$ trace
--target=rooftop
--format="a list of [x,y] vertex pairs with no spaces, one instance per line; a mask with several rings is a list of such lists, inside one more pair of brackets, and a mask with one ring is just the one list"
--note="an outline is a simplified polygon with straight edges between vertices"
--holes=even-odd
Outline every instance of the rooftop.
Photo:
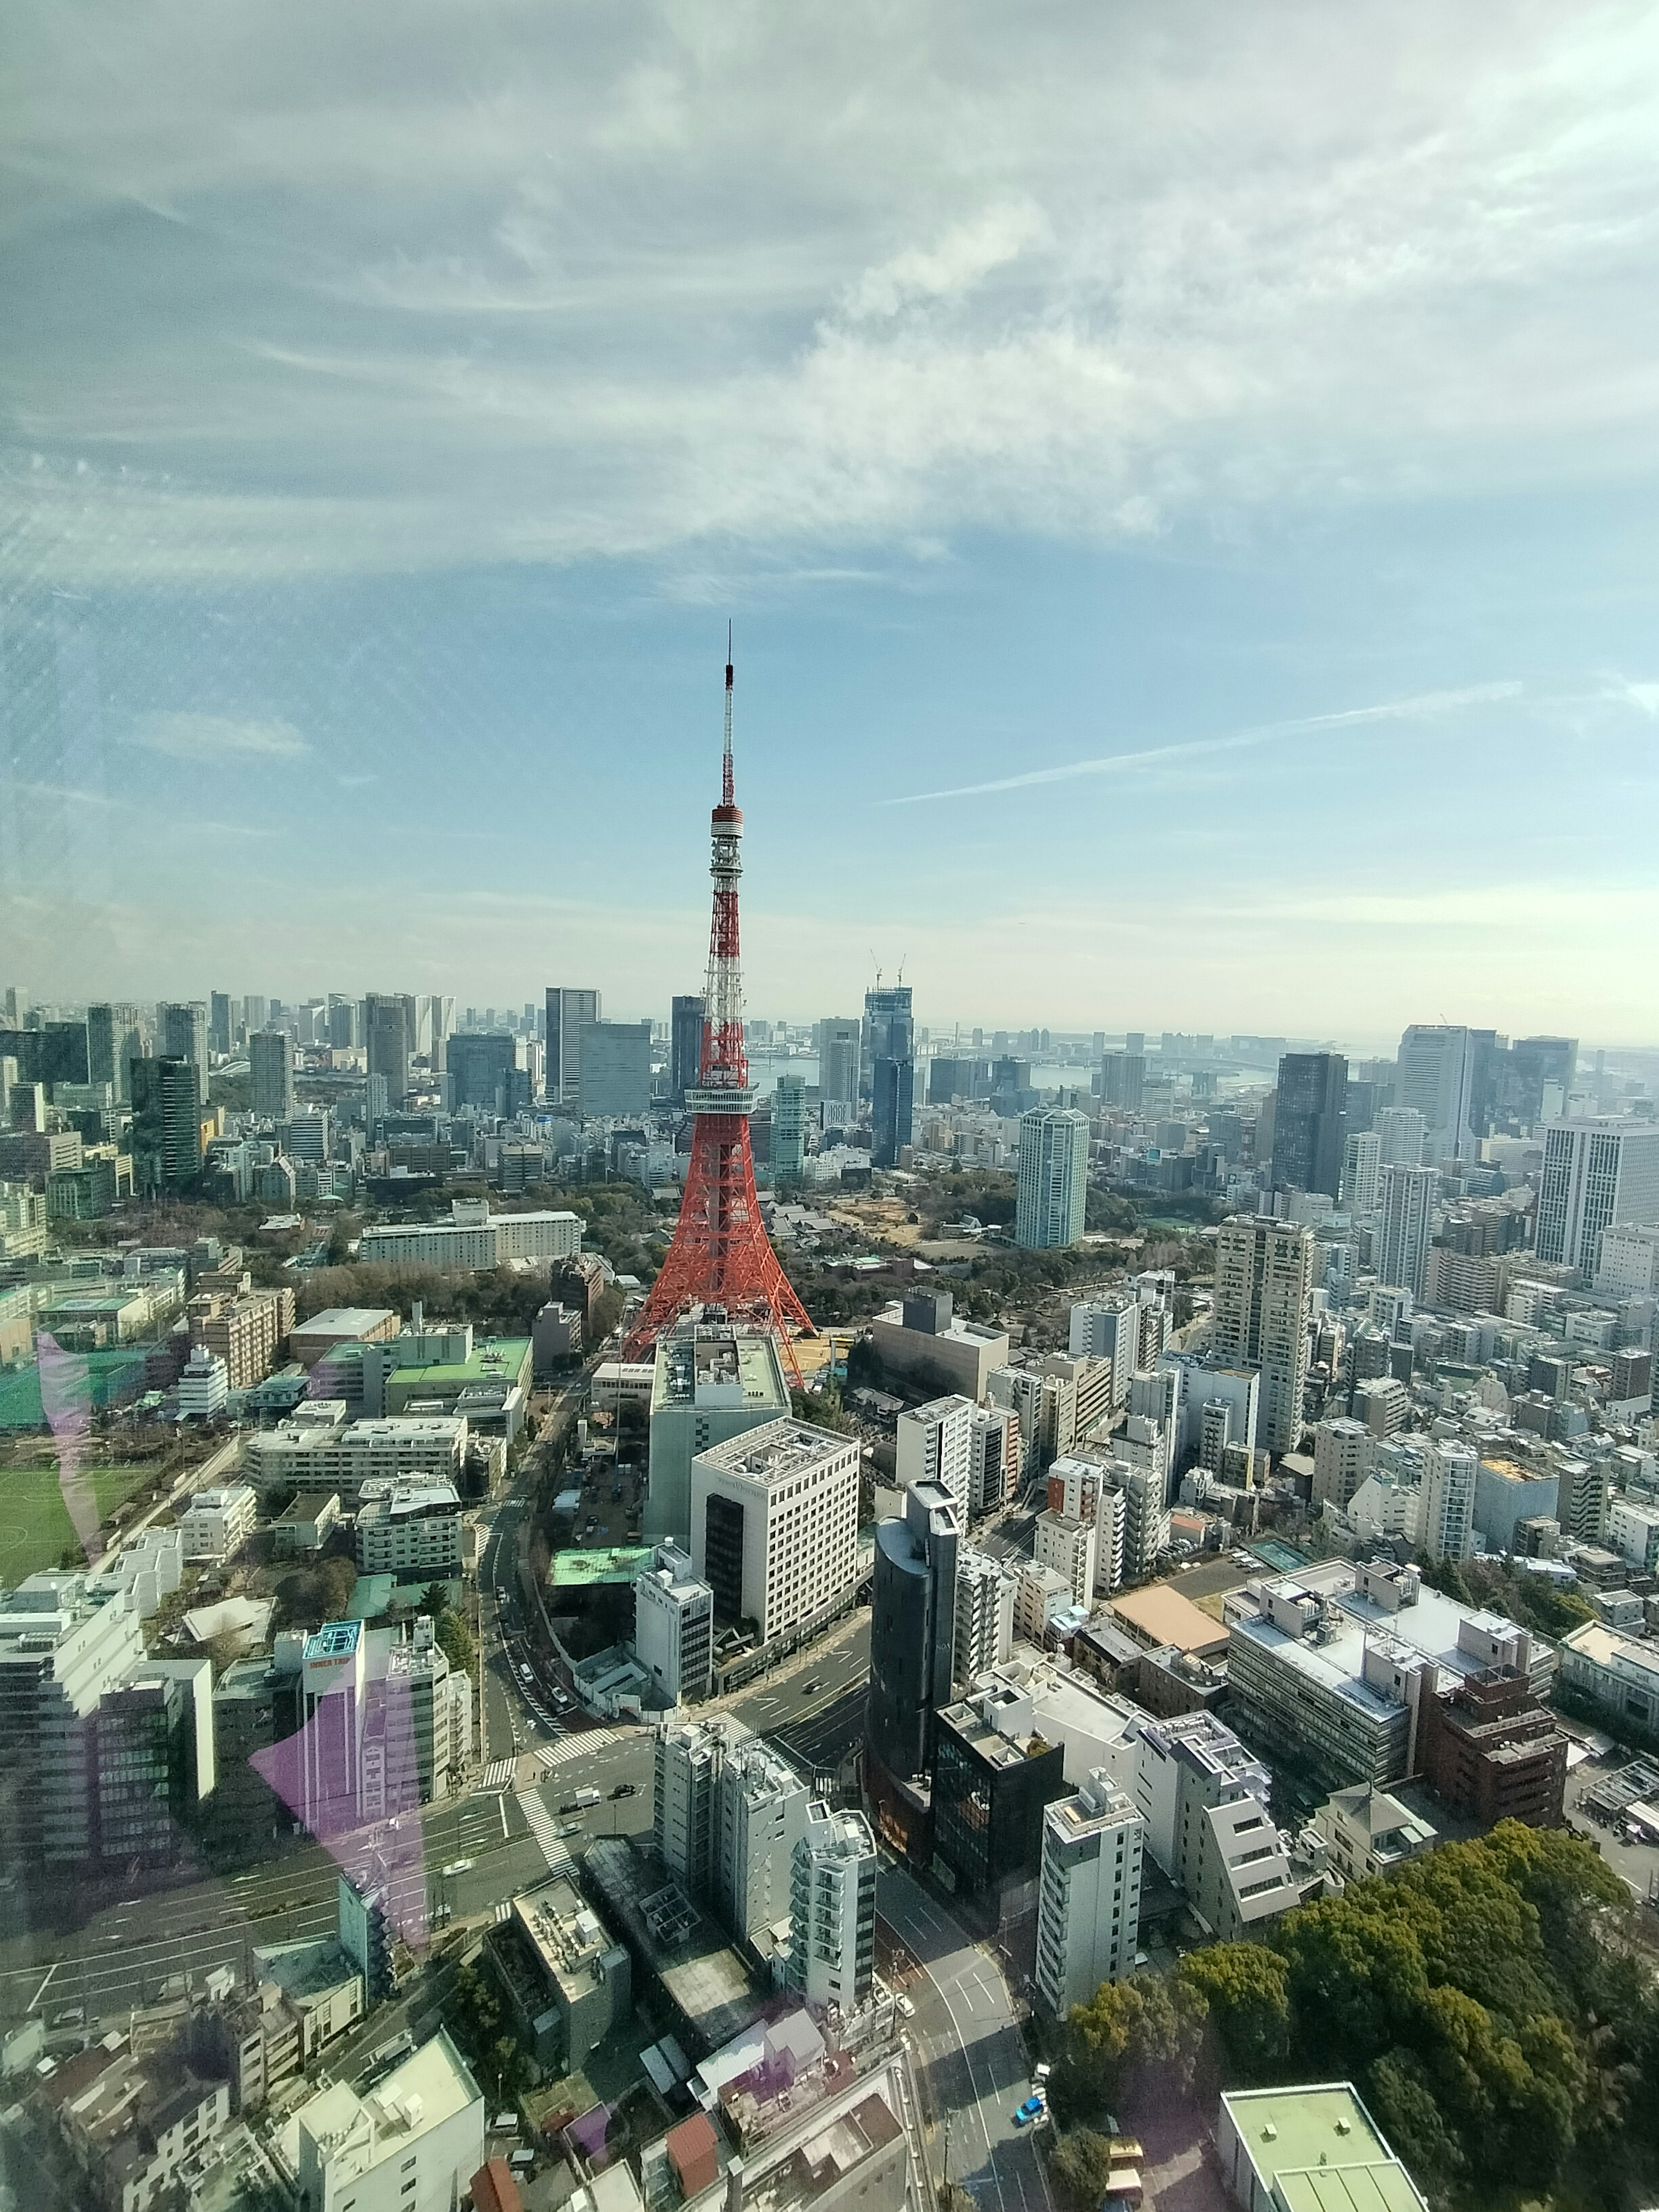
[[306,1337],[327,1334],[352,1338],[361,1337],[369,1330],[398,1320],[394,1309],[331,1308],[296,1324],[293,1334]]
[[579,1589],[602,1583],[630,1583],[650,1567],[653,1555],[651,1547],[604,1547],[588,1549],[564,1549],[554,1554],[550,1571],[550,1581],[555,1589]]
[[858,1449],[856,1439],[790,1418],[770,1422],[697,1454],[698,1466],[763,1480],[769,1486],[805,1473],[827,1458]]
[[1332,2083],[1224,2094],[1222,2103],[1267,2194],[1274,2194],[1288,2212],[1425,2212],[1424,2201],[1350,2083]]
[[789,1401],[773,1339],[763,1332],[738,1330],[723,1322],[699,1322],[658,1340],[651,1405],[653,1412],[671,1405],[775,1408],[781,1416],[787,1412]]
[[1182,1593],[1167,1585],[1154,1584],[1112,1600],[1110,1613],[1141,1634],[1153,1646],[1172,1645],[1182,1652],[1191,1653],[1224,1649],[1228,1639],[1226,1627],[1186,1597]]

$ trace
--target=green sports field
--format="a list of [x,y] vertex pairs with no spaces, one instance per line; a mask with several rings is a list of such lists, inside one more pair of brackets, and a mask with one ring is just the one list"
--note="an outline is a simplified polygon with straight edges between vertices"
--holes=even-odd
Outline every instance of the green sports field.
[[[65,1547],[76,1540],[55,1466],[0,1471],[0,1584],[10,1589],[33,1571],[56,1566]],[[137,1467],[98,1468],[91,1478],[101,1520],[143,1481],[149,1470]]]

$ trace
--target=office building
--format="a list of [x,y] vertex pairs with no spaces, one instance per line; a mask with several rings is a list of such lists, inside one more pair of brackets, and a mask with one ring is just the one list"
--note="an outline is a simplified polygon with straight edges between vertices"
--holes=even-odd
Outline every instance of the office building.
[[1346,1061],[1343,1055],[1333,1053],[1286,1054],[1279,1062],[1271,1173],[1274,1188],[1326,1194],[1334,1200],[1340,1190],[1346,1134]]
[[959,1549],[964,1516],[955,1495],[936,1480],[914,1481],[903,1491],[903,1518],[884,1518],[876,1527],[866,1738],[872,1757],[888,1774],[902,1781],[931,1771],[935,1715],[949,1705],[953,1670]]
[[951,1672],[955,1682],[967,1686],[980,1674],[1008,1661],[1012,1655],[1019,1579],[1016,1567],[1009,1561],[963,1546],[957,1551]]
[[976,1896],[1000,1894],[1007,1884],[1030,1881],[1039,1871],[1043,1807],[1066,1792],[1064,1749],[1039,1729],[1031,1689],[999,1680],[993,1687],[977,1691],[938,1716],[933,1797],[934,1857],[947,1869],[951,1884]]
[[202,1002],[164,1002],[157,1007],[157,1055],[189,1060],[198,1071],[202,1091],[205,1093],[208,1063],[208,1009]]
[[810,1796],[805,1783],[781,1753],[759,1739],[749,1739],[727,1749],[717,1776],[714,1896],[717,1909],[728,1929],[741,1942],[757,1948],[791,1917],[794,1853],[806,1831]]
[[1089,1133],[1088,1116],[1073,1109],[1052,1109],[1038,1108],[1022,1115],[1017,1186],[1015,1243],[1024,1249],[1066,1248],[1080,1242],[1084,1231],[1086,1198]]
[[691,1897],[706,1900],[714,1897],[720,1829],[718,1784],[727,1757],[750,1737],[750,1730],[728,1715],[659,1727],[654,1736],[653,1838],[656,1850],[673,1880]]
[[854,1018],[827,1018],[819,1024],[819,1094],[827,1109],[836,1105],[845,1109],[853,1121],[857,1122],[862,1064],[861,1024]]
[[1476,1474],[1474,1526],[1485,1539],[1488,1553],[1511,1553],[1517,1549],[1516,1531],[1525,1521],[1555,1520],[1559,1499],[1560,1479],[1556,1470],[1526,1468],[1507,1459],[1481,1459]]
[[226,1362],[204,1345],[197,1345],[179,1373],[176,1387],[178,1415],[180,1421],[214,1419],[222,1414],[228,1403],[231,1387]]
[[1446,1598],[1423,1583],[1416,1569],[1375,1561],[1357,1565],[1331,1561],[1298,1574],[1251,1584],[1226,1601],[1232,1710],[1239,1731],[1261,1753],[1326,1792],[1362,1782],[1384,1785],[1417,1771],[1423,1699],[1493,1668],[1518,1671],[1540,1692],[1554,1668],[1553,1653],[1510,1621]]
[[1146,1064],[1144,1054],[1125,1050],[1108,1052],[1102,1056],[1100,1066],[1100,1095],[1103,1106],[1117,1109],[1127,1114],[1139,1113],[1143,1102]]
[[600,994],[596,989],[549,988],[546,993],[546,1093],[549,1103],[579,1111],[580,1097],[581,1031],[584,1026],[597,1024],[600,1018]]
[[1570,1632],[1559,1645],[1559,1696],[1570,1711],[1616,1724],[1623,1738],[1632,1738],[1650,1747],[1659,1747],[1659,1647],[1650,1638],[1632,1636],[1593,1620]]
[[791,1929],[787,1975],[788,1985],[812,2006],[852,2014],[869,1995],[873,1983],[877,1867],[874,1839],[862,1813],[834,1809],[814,1800],[809,1804],[805,1831],[794,1846],[792,1870]]
[[151,1200],[179,1195],[194,1188],[202,1163],[201,1088],[198,1067],[189,1060],[172,1056],[135,1060],[129,1067],[133,1110],[131,1140],[135,1195]]
[[1528,1676],[1516,1670],[1498,1668],[1475,1674],[1431,1697],[1421,1709],[1417,1755],[1423,1781],[1453,1813],[1489,1826],[1510,1817],[1540,1827],[1562,1824],[1569,1742],[1552,1713],[1541,1705]]
[[1468,1557],[1473,1550],[1474,1518],[1479,1460],[1474,1447],[1460,1439],[1436,1437],[1431,1443],[1423,1479],[1422,1547],[1432,1561],[1457,1560]]
[[651,1678],[654,1705],[671,1707],[707,1696],[712,1683],[713,1644],[713,1596],[708,1584],[693,1575],[690,1554],[671,1541],[656,1546],[651,1564],[635,1580],[635,1649],[640,1664]]
[[517,1103],[513,1079],[518,1073],[518,1041],[508,1033],[460,1032],[450,1036],[441,1048],[446,1081],[446,1103],[453,1111],[471,1107],[489,1115],[507,1115],[515,1110]]
[[[507,1996],[518,2039],[550,2077],[578,2070],[612,2031],[632,2022],[631,1962],[626,1947],[614,1942],[570,1878],[556,1876],[513,1899],[510,1919],[495,1924],[485,1942],[496,1983]],[[474,2175],[471,2200],[475,2212],[484,2212],[501,2201],[480,2189],[483,2176]],[[515,2205],[522,2203],[505,2160],[501,2161]]]
[[805,1085],[803,1078],[786,1074],[779,1078],[774,1092],[770,1163],[773,1183],[799,1182],[803,1173],[805,1153],[806,1119]]
[[860,1442],[785,1418],[702,1451],[693,1459],[690,1487],[691,1547],[695,1572],[712,1587],[717,1622],[750,1621],[763,1644],[827,1620],[850,1598],[856,1579]]
[[974,1438],[974,1404],[963,1395],[951,1395],[901,1413],[896,1424],[895,1476],[899,1488],[920,1482],[941,1484],[957,1505],[959,1527],[965,1527],[971,1501],[970,1464]]
[[1051,1802],[1044,1810],[1036,1954],[1036,1984],[1049,2012],[1063,2021],[1073,2006],[1089,2002],[1102,1983],[1119,1980],[1132,1968],[1138,1942],[1144,1826],[1133,1802],[1103,1768],[1091,1772],[1076,1794]]
[[1308,1358],[1307,1321],[1311,1302],[1315,1247],[1310,1230],[1264,1216],[1232,1218],[1218,1232],[1212,1355],[1218,1364],[1254,1366],[1261,1372],[1258,1443],[1268,1451],[1279,1455],[1295,1449],[1301,1433]]
[[257,1031],[248,1037],[252,1111],[261,1119],[286,1121],[292,1116],[295,1104],[293,1042],[286,1031]]
[[1434,1205],[1438,1185],[1438,1170],[1429,1166],[1412,1167],[1390,1164],[1380,1169],[1377,1220],[1374,1248],[1376,1268],[1381,1285],[1406,1289],[1414,1300],[1422,1297],[1427,1260],[1432,1238]]
[[254,1432],[247,1440],[246,1465],[249,1478],[263,1492],[280,1487],[322,1495],[334,1492],[353,1507],[366,1486],[379,1480],[422,1478],[447,1481],[459,1489],[463,1480],[468,1433],[467,1419],[451,1415],[424,1415],[345,1421],[343,1407],[336,1406],[332,1419],[320,1405],[270,1430]]
[[1588,1281],[1600,1271],[1604,1236],[1612,1227],[1659,1223],[1659,1125],[1609,1117],[1588,1117],[1552,1124],[1544,1132],[1544,1158],[1537,1206],[1535,1250],[1539,1260],[1580,1270]]
[[891,1376],[937,1391],[959,1394],[975,1403],[986,1395],[993,1372],[1006,1367],[1010,1341],[1006,1331],[956,1317],[949,1292],[926,1292],[908,1295],[878,1315],[871,1326],[872,1345],[879,1364]]
[[701,1079],[702,1036],[706,1003],[702,994],[683,994],[672,998],[670,1028],[670,1092],[672,1103],[683,1108],[688,1091],[698,1087]]
[[581,1217],[564,1209],[492,1214],[485,1200],[452,1200],[450,1221],[377,1226],[363,1231],[357,1255],[362,1264],[489,1272],[514,1259],[558,1261],[574,1257],[580,1250],[582,1231]]
[[325,2087],[298,2108],[286,2130],[295,2143],[294,2199],[309,2212],[450,2212],[471,2193],[472,2178],[483,2165],[484,2103],[482,2093],[446,2031],[441,2029],[429,2041],[362,2094],[340,2080]]
[[146,1027],[140,1009],[130,1004],[101,1003],[89,1006],[87,1012],[88,1082],[95,1085],[109,1084],[113,1103],[129,1103],[131,1096],[130,1062],[143,1054]]
[[1348,1133],[1345,1139],[1339,1200],[1356,1218],[1368,1218],[1376,1212],[1379,1200],[1382,1160],[1382,1138],[1376,1130]]
[[1224,2093],[1215,2139],[1219,2176],[1231,2200],[1245,2212],[1279,2212],[1284,2206],[1311,2207],[1328,2203],[1339,2190],[1344,2205],[1376,2207],[1376,2212],[1427,2212],[1427,2204],[1350,2082],[1345,2081]]
[[1019,1419],[1012,1408],[975,1407],[969,1419],[969,1512],[975,1516],[994,1512],[1012,1498],[1018,1486],[1021,1461]]
[[1422,1160],[1432,1166],[1445,1161],[1474,1158],[1477,1148],[1474,1118],[1478,1034],[1461,1025],[1413,1024],[1404,1031],[1397,1056],[1395,1087],[1397,1106],[1420,1113],[1424,1125]]
[[362,1002],[362,1026],[368,1078],[380,1077],[384,1081],[387,1111],[395,1111],[404,1106],[410,1093],[410,1065],[415,1049],[409,1001],[404,995],[370,994]]
[[910,988],[902,985],[866,992],[862,1042],[863,1064],[869,1071],[872,1106],[872,1165],[878,1168],[896,1164],[900,1150],[912,1143],[915,1074],[915,1036]]
[[[1575,1086],[1577,1060],[1577,1040],[1570,1038],[1541,1036],[1514,1039],[1504,1059],[1498,1102],[1505,1116],[1525,1130],[1559,1116]],[[1553,1113],[1547,1112],[1547,1101],[1555,1105]]]
[[790,1401],[775,1339],[768,1332],[739,1330],[725,1320],[690,1316],[656,1340],[649,1389],[648,1488],[642,1523],[647,1540],[672,1541],[685,1551],[691,1547],[690,1488],[692,1462],[696,1454],[787,1415]]
[[580,1119],[635,1119],[649,1113],[651,1100],[651,1025],[648,1020],[633,1024],[595,1020],[582,1024],[579,1034],[579,1069],[574,1099]]
[[451,1483],[429,1479],[372,1478],[361,1490],[356,1526],[356,1559],[360,1572],[367,1576],[391,1574],[400,1581],[424,1583],[459,1577],[462,1570],[462,1516],[460,1498]]

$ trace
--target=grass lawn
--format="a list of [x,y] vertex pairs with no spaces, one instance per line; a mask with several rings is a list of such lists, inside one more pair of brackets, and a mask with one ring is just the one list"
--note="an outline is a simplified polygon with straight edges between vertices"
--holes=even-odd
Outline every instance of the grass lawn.
[[[64,1550],[76,1540],[55,1466],[0,1471],[0,1584],[10,1589],[33,1571],[56,1566]],[[149,1468],[124,1466],[97,1468],[91,1478],[101,1522],[155,1470]]]

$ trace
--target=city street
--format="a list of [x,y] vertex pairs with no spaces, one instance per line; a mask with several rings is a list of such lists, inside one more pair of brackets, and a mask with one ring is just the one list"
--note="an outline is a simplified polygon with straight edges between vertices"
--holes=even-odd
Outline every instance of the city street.
[[1052,2212],[1052,2198],[1032,2130],[1016,2129],[1012,2114],[1031,2089],[1025,2049],[995,1957],[976,1943],[913,1878],[884,1856],[878,1881],[878,1916],[925,1969],[906,1990],[916,2008],[909,2033],[923,2097],[939,2126],[932,2153],[937,2170],[967,2190],[984,2212]]

